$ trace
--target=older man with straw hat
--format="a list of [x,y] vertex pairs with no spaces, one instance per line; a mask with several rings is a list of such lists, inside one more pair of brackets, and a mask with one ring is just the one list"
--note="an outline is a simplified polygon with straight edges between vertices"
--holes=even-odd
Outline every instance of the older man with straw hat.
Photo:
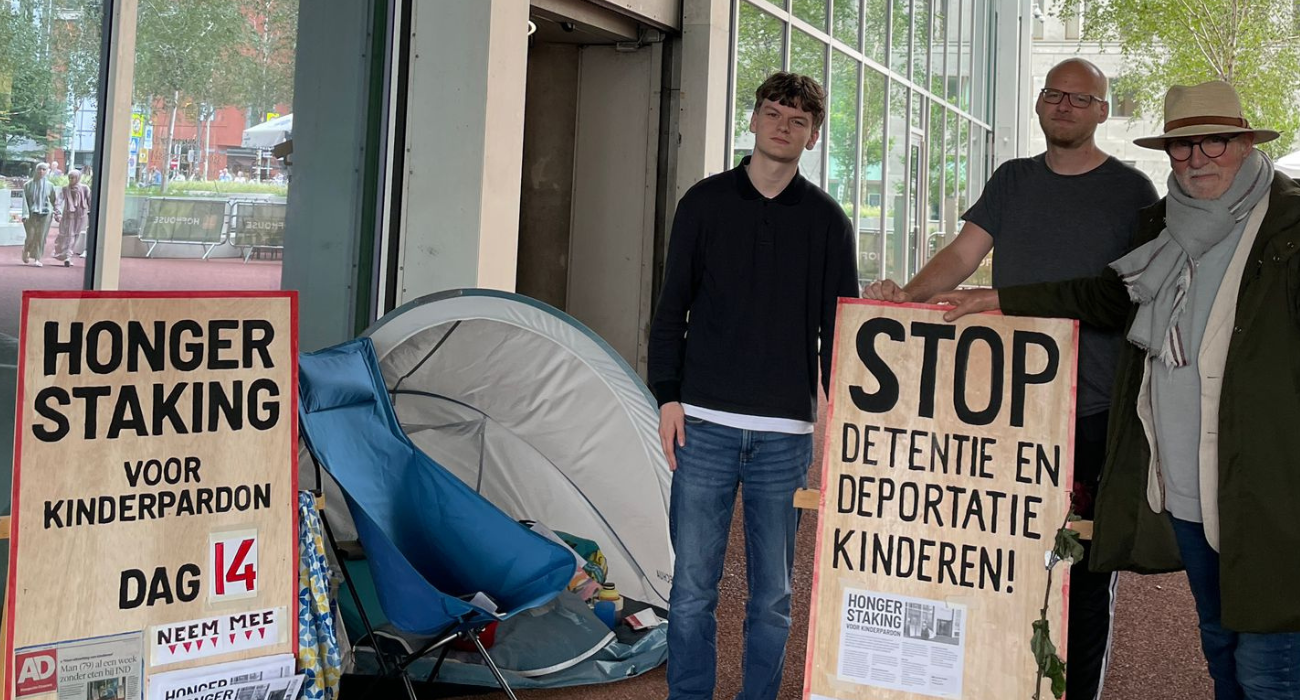
[[935,300],[956,305],[948,317],[997,308],[1008,314],[1071,317],[1124,330],[1129,340],[1117,374],[1108,439],[1110,447],[1097,501],[1091,567],[1100,570],[1126,569],[1146,573],[1186,569],[1200,619],[1202,641],[1217,699],[1300,700],[1300,414],[1300,185],[1274,170],[1271,160],[1254,145],[1279,137],[1276,131],[1253,128],[1244,117],[1236,91],[1225,82],[1213,81],[1190,87],[1175,86],[1166,94],[1164,134],[1135,140],[1142,147],[1165,150],[1172,165],[1168,197],[1143,212],[1134,240],[1136,247],[1097,278],[941,295]]

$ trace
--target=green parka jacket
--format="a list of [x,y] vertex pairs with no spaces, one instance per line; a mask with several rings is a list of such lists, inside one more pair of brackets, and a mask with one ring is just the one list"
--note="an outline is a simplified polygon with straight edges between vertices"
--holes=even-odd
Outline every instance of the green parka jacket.
[[[1242,275],[1220,396],[1218,466],[1222,624],[1233,631],[1259,633],[1300,632],[1300,196],[1300,185],[1279,172],[1272,183],[1268,208]],[[1127,570],[1148,574],[1182,569],[1168,513],[1154,513],[1146,497],[1151,451],[1136,409],[1146,361],[1145,353],[1127,341],[1120,355],[1109,417],[1107,456],[1097,498],[1090,568],[1100,571]],[[1128,330],[1137,312],[1117,274],[1108,269],[1100,277],[1001,289],[998,297],[1004,314],[1076,318],[1103,328]],[[1165,200],[1141,212],[1134,248],[1154,239],[1164,229]]]

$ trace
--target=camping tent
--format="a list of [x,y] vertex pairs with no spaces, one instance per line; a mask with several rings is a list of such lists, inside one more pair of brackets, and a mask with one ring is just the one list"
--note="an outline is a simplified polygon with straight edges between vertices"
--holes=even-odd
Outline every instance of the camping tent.
[[269,150],[288,139],[292,136],[293,114],[287,114],[272,119],[244,130],[242,134],[241,147]]
[[1276,169],[1293,178],[1300,177],[1300,151],[1295,151],[1276,160],[1274,165]]
[[[668,535],[669,472],[657,436],[658,413],[654,401],[637,375],[602,339],[563,312],[524,296],[485,290],[457,290],[425,297],[407,304],[380,319],[369,330],[400,423],[419,448],[515,519],[537,521],[551,529],[595,542],[602,550],[611,580],[626,599],[664,610],[668,607],[673,557]],[[563,630],[527,631],[536,638],[527,644],[500,640],[493,655],[498,664],[519,672],[533,683],[510,678],[523,686],[597,682],[647,670],[663,660],[663,628],[651,643],[620,632],[618,641],[607,628],[578,630],[569,658],[556,659]],[[460,664],[448,664],[439,678],[456,682],[476,682]],[[580,611],[560,605],[554,618],[563,620],[591,614],[579,601]],[[601,650],[620,643],[614,658]],[[347,516],[334,510],[329,517],[335,523]],[[521,614],[521,625],[540,622]],[[506,651],[518,657],[503,662]]]

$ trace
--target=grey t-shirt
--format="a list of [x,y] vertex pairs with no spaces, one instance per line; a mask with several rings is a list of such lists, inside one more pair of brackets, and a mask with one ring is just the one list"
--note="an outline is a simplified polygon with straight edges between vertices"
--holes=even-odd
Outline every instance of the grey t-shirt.
[[[986,185],[980,198],[962,217],[986,230],[994,239],[992,279],[994,288],[1095,276],[1128,251],[1137,225],[1139,211],[1157,202],[1158,194],[1146,175],[1112,157],[1085,174],[1066,176],[1051,171],[1042,155],[1012,160],[999,167]],[[1077,416],[1088,416],[1107,410],[1122,335],[1081,324]]]

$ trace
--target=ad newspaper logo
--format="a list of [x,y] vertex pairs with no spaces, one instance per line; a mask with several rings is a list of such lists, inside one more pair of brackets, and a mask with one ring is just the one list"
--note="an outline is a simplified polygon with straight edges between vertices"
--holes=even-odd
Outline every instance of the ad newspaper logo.
[[14,666],[17,674],[15,681],[16,694],[19,698],[56,691],[58,679],[56,675],[57,663],[57,649],[50,648],[38,651],[16,653]]

